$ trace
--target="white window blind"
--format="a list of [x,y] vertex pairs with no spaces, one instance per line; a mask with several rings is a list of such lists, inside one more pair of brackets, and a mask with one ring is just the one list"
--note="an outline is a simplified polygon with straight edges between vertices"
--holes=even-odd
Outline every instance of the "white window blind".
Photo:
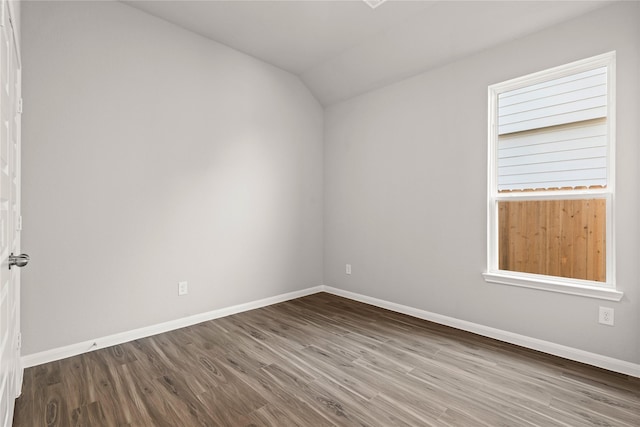
[[607,186],[607,67],[603,67],[501,93],[498,98],[498,191],[514,190]]

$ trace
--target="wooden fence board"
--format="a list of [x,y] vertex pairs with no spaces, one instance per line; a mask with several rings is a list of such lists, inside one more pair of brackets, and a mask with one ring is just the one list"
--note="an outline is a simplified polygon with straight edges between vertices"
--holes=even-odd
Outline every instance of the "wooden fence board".
[[499,269],[604,282],[606,278],[606,199],[583,199],[574,200],[502,201],[498,203],[499,217]]

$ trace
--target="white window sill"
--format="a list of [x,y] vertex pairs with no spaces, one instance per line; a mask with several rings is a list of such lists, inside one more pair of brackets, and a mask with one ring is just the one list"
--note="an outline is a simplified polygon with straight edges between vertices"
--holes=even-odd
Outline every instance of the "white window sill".
[[582,284],[578,281],[562,280],[563,279],[556,280],[543,276],[520,274],[511,274],[501,271],[499,272],[487,272],[483,273],[484,280],[488,282],[529,288],[574,295],[613,301],[620,301],[623,296],[623,292],[618,291],[612,287],[604,285],[600,287]]

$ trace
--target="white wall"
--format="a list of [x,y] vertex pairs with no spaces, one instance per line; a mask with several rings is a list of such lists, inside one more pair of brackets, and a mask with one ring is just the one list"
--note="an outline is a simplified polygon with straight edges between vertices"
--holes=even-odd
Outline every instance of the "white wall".
[[[325,112],[324,193],[325,224],[324,269],[325,285],[467,321],[635,363],[640,363],[640,264],[637,257],[640,252],[640,192],[637,187],[640,182],[640,100],[640,3],[621,2],[568,22],[328,108]],[[617,181],[616,218],[617,284],[626,294],[620,303],[487,283],[480,277],[486,266],[487,85],[613,50],[617,50]],[[598,325],[598,306],[615,307],[615,327]],[[352,276],[345,275],[345,263],[352,263]]]
[[[117,2],[24,2],[22,10],[24,75],[23,154],[23,248],[33,259],[22,275],[22,302],[23,356],[29,354],[322,284],[322,109],[297,77]],[[189,296],[177,297],[177,281],[189,280]]]

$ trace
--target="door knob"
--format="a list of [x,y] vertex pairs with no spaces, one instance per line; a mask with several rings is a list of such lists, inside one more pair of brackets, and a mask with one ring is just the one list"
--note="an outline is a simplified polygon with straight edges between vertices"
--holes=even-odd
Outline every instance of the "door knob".
[[27,265],[30,259],[29,255],[25,254],[15,255],[11,253],[8,260],[9,270],[12,266],[23,267]]

